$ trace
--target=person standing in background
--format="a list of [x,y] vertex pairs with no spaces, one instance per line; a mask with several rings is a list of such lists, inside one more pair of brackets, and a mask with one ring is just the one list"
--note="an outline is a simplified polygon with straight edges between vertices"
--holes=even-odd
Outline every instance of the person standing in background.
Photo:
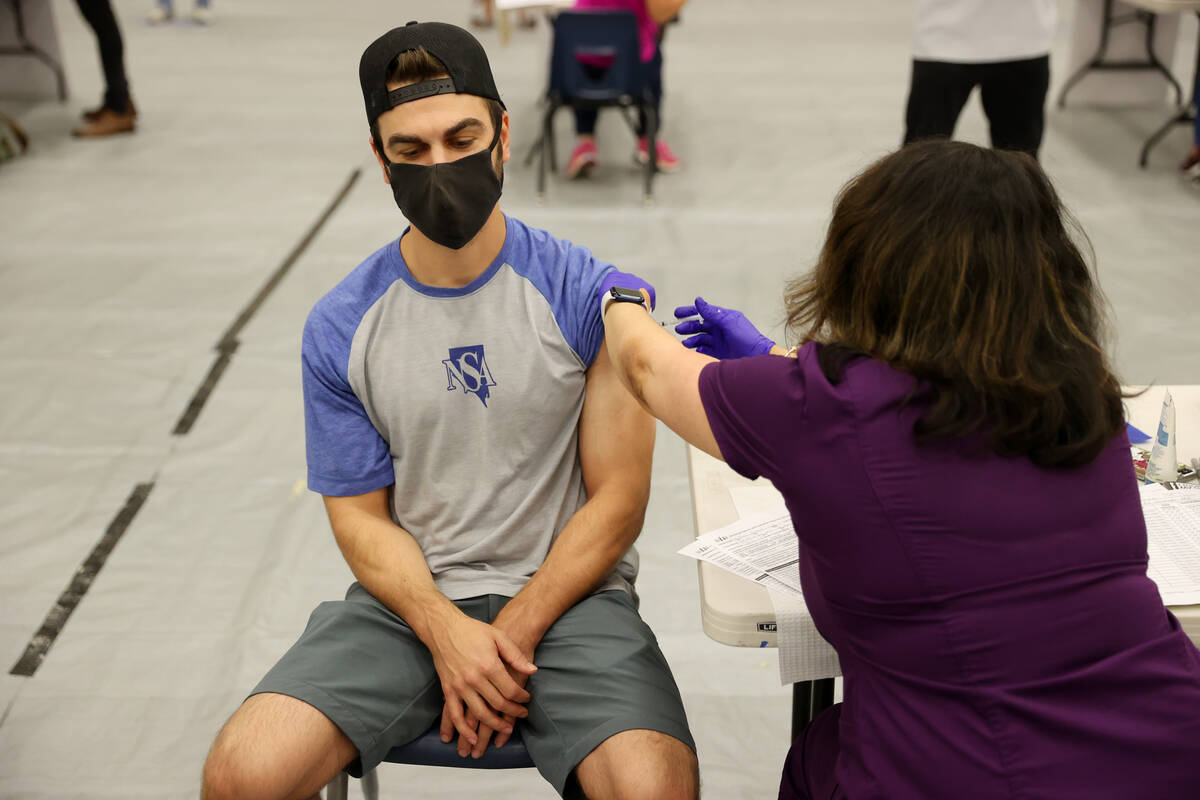
[[[662,69],[662,54],[659,35],[661,26],[675,17],[688,0],[575,0],[574,9],[600,11],[630,11],[637,17],[642,60],[648,86],[653,96],[655,115],[661,131]],[[595,139],[595,129],[598,113],[596,109],[576,108],[574,112],[576,124],[577,142],[565,170],[568,178],[585,177],[598,161]],[[657,169],[662,172],[677,172],[683,165],[662,138],[656,138]],[[650,159],[645,116],[639,112],[638,142],[634,155],[635,162],[644,165]]]
[[993,148],[1025,151],[1037,159],[1044,129],[1046,96],[1050,79],[1049,56],[1057,19],[1057,0],[917,0],[911,83],[907,106],[904,144],[928,138],[951,138],[959,115],[973,89],[979,85]]
[[76,0],[79,9],[86,22],[93,30],[97,38],[106,87],[102,105],[83,114],[85,124],[73,131],[73,135],[80,138],[108,136],[119,133],[132,132],[135,128],[137,112],[130,94],[124,64],[124,53],[122,36],[109,0]]

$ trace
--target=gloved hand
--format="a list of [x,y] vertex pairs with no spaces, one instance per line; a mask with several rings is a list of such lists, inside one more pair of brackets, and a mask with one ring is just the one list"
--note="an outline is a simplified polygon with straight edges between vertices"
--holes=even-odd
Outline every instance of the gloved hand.
[[596,298],[601,304],[603,310],[605,298],[609,297],[609,292],[612,287],[616,287],[636,290],[645,289],[650,297],[650,310],[654,309],[656,301],[656,294],[653,286],[636,275],[612,270],[603,279]]
[[702,297],[697,297],[694,305],[677,307],[674,312],[677,319],[699,314],[702,319],[685,321],[675,325],[675,331],[680,334],[697,334],[683,340],[683,345],[704,354],[720,359],[731,359],[766,354],[775,343],[760,333],[741,312],[709,304]]

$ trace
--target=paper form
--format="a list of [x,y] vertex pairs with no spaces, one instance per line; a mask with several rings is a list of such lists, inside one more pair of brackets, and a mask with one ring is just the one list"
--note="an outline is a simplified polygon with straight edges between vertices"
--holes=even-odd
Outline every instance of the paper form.
[[1147,528],[1149,560],[1148,575],[1157,585],[1165,605],[1200,605],[1200,491],[1193,487],[1182,487],[1177,490],[1170,490],[1161,485],[1148,485],[1141,488],[1141,501]]
[[798,584],[794,587],[774,577],[769,573],[720,546],[711,542],[704,541],[704,537],[700,537],[679,550],[680,554],[708,562],[753,581],[767,588],[798,595],[800,594]]
[[798,548],[796,536],[789,516],[769,512],[741,520],[703,535],[679,550],[681,554],[710,562],[764,585],[788,589],[797,595],[801,594],[798,567]]

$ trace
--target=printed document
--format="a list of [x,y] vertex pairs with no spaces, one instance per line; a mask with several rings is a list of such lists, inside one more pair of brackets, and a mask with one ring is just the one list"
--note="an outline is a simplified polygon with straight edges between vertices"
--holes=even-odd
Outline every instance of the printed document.
[[701,536],[680,550],[682,554],[712,563],[749,579],[768,589],[776,615],[781,683],[786,684],[841,675],[836,652],[818,632],[804,602],[799,582],[799,552],[798,541],[789,516],[777,491],[770,487],[751,486],[730,489],[738,513],[744,518],[733,524]]
[[1178,484],[1149,484],[1141,487],[1141,498],[1147,529],[1149,558],[1148,575],[1157,585],[1165,605],[1200,605],[1200,491],[1194,485]]

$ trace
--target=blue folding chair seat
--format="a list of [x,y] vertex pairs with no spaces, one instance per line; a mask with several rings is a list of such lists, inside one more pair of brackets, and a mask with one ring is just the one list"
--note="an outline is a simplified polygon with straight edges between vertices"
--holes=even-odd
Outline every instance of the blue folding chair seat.
[[[383,762],[426,766],[449,767],[476,769],[505,769],[530,768],[534,765],[523,743],[518,724],[509,740],[500,749],[490,745],[480,759],[460,757],[457,752],[457,737],[446,743],[440,739],[440,720],[418,738],[404,745],[392,748],[384,758]],[[326,786],[326,800],[348,800],[348,773],[342,772]],[[365,800],[378,800],[378,780],[375,771],[363,775],[361,783]]]
[[537,190],[539,198],[544,197],[546,168],[556,170],[552,117],[563,107],[584,108],[618,107],[635,133],[638,127],[630,112],[637,110],[645,115],[649,155],[644,181],[644,196],[648,203],[652,198],[653,177],[657,171],[657,150],[656,141],[658,122],[640,54],[640,43],[636,17],[629,11],[562,11],[553,19],[554,35],[546,100],[547,107],[543,118],[541,136],[530,151],[526,162],[539,155]]

